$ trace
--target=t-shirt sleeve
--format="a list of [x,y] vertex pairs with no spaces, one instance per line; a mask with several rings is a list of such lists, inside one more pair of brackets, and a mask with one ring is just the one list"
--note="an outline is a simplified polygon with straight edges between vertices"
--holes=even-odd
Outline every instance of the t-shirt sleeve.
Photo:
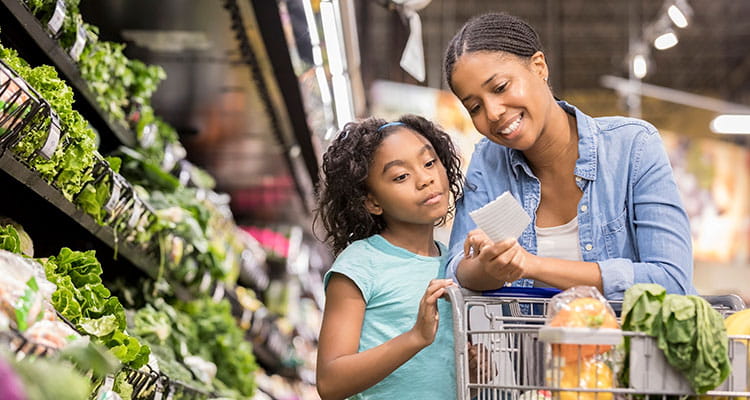
[[372,270],[365,265],[345,258],[343,259],[339,258],[333,265],[329,271],[327,271],[324,277],[324,288],[327,289],[328,283],[334,273],[337,273],[345,276],[354,282],[354,283],[359,289],[366,302],[371,297],[373,284],[372,274]]
[[463,195],[456,203],[455,215],[451,231],[449,248],[450,258],[446,276],[455,280],[455,273],[458,264],[463,257],[463,248],[466,237],[471,230],[476,229],[476,225],[468,213],[480,208],[490,202],[487,185],[485,181],[484,171],[488,168],[483,159],[486,148],[481,141],[477,146],[467,171],[466,180],[463,191]]

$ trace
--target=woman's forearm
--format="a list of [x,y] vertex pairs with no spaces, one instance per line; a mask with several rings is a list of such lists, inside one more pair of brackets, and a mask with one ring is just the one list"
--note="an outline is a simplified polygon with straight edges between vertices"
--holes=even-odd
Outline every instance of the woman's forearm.
[[410,330],[378,346],[359,353],[342,356],[323,364],[317,365],[317,387],[322,400],[343,399],[366,390],[384,379],[429,344],[420,339],[418,334]]
[[602,280],[601,271],[598,264],[593,262],[563,260],[562,259],[542,257],[531,255],[528,261],[529,263],[528,273],[523,277],[530,279],[541,281],[551,286],[564,290],[574,286],[578,286],[583,285],[596,287],[599,291],[603,293]]
[[461,286],[469,289],[479,291],[496,289],[503,286],[504,282],[501,281],[495,278],[485,271],[478,258],[468,258],[464,257],[458,264],[456,271],[456,277]]

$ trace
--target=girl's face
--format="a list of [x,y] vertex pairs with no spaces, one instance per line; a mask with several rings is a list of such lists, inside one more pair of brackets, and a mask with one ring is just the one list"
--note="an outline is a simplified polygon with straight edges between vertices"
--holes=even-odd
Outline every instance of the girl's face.
[[477,130],[490,140],[501,145],[523,151],[532,147],[544,130],[547,118],[554,100],[545,80],[548,74],[547,66],[543,53],[538,52],[528,61],[509,53],[499,52],[479,51],[480,52],[465,53],[455,62],[452,77],[452,85],[454,92],[468,111]]
[[392,227],[397,224],[433,225],[436,221],[446,215],[449,205],[450,190],[446,170],[429,141],[419,133],[402,126],[384,138],[374,155],[366,182],[369,193],[365,201],[365,205],[369,212],[376,215],[383,215],[388,227]]

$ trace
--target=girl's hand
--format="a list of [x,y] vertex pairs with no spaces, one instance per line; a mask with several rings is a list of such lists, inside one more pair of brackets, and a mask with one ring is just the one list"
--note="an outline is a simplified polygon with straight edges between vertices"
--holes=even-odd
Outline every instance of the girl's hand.
[[435,279],[430,281],[425,293],[420,302],[417,320],[412,330],[413,335],[416,337],[422,347],[430,345],[434,340],[438,327],[439,317],[437,305],[437,301],[445,292],[446,287],[455,285],[452,279]]
[[531,255],[518,243],[516,239],[506,239],[496,243],[483,246],[475,257],[478,257],[483,270],[492,277],[502,282],[512,282],[521,278],[529,276],[529,262]]
[[469,373],[470,383],[486,383],[498,373],[491,353],[488,348],[481,343],[474,345],[470,342],[467,343],[467,348],[469,364]]

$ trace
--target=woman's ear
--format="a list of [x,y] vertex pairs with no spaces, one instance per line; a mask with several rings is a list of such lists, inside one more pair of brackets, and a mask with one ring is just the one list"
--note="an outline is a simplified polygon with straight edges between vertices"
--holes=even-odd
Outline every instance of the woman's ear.
[[546,81],[548,77],[549,73],[544,52],[538,51],[530,57],[530,64],[531,70],[541,78]]
[[364,200],[364,206],[366,210],[370,213],[374,215],[382,215],[383,211],[379,204],[377,200],[372,194],[368,193]]

